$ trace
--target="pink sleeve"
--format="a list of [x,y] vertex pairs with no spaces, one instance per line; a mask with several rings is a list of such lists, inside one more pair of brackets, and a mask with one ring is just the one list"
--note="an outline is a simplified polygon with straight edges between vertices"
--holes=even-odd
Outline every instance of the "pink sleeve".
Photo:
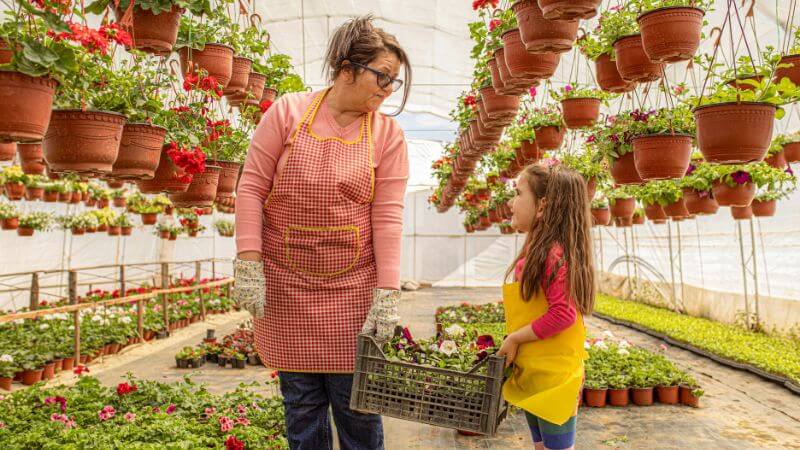
[[279,98],[265,114],[255,130],[245,162],[242,175],[237,188],[235,219],[235,229],[237,252],[254,251],[261,252],[262,213],[264,204],[271,189],[277,164],[293,126],[290,116],[292,106],[288,95]]
[[374,196],[372,208],[372,226],[374,251],[377,268],[377,287],[387,289],[400,289],[400,270],[404,198],[408,175],[408,157],[406,144],[402,130],[394,120],[388,117],[375,117],[381,126],[379,131],[377,125],[375,144],[382,143],[382,148],[375,151],[376,160]]
[[[545,339],[555,335],[568,328],[576,321],[577,313],[574,304],[568,297],[567,282],[567,262],[562,260],[563,250],[559,245],[555,244],[550,250],[548,256],[542,284],[548,305],[548,310],[544,315],[532,322],[531,326],[538,339]],[[555,275],[552,270],[556,270]]]

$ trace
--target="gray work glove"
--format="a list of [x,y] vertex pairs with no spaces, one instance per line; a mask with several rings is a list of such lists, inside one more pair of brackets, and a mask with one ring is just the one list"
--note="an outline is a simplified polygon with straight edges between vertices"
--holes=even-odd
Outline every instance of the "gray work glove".
[[264,318],[265,290],[265,280],[262,261],[247,261],[236,258],[234,261],[234,275],[235,279],[233,295],[233,299],[239,307],[245,309],[255,318]]
[[398,310],[398,306],[401,294],[399,290],[374,289],[373,294],[373,303],[366,320],[362,328],[362,332],[373,336],[380,341],[386,341],[394,335],[394,331],[399,319]]

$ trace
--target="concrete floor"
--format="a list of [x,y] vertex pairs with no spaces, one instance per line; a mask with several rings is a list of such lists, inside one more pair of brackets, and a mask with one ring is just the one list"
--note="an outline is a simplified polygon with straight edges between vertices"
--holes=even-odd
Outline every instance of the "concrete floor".
[[[699,409],[665,406],[591,409],[582,407],[579,415],[577,448],[584,449],[726,449],[759,448],[777,449],[800,448],[800,398],[779,386],[747,373],[727,368],[707,359],[676,348],[667,348],[666,355],[694,375],[706,391]],[[241,312],[224,316],[212,316],[209,323],[198,323],[179,331],[170,339],[127,348],[123,354],[91,367],[91,373],[110,385],[117,384],[128,371],[137,376],[166,381],[177,380],[190,373],[195,381],[206,383],[211,391],[222,392],[234,389],[240,382],[267,381],[272,370],[248,366],[245,370],[224,369],[208,364],[199,370],[179,370],[174,367],[174,355],[183,345],[194,345],[203,338],[206,328],[215,328],[219,337],[231,331],[248,315]],[[475,448],[490,449],[533,448],[523,414],[515,413],[501,425],[497,436],[490,438],[459,436],[452,430],[434,427],[388,418],[384,422],[387,449]],[[433,316],[436,307],[463,302],[482,303],[500,300],[500,289],[429,289],[404,294],[401,310],[402,322],[408,325],[416,337],[434,334]],[[607,329],[637,345],[656,350],[662,342],[645,335],[592,317],[587,320],[589,333],[598,336]],[[264,387],[264,392],[274,392],[273,387]]]

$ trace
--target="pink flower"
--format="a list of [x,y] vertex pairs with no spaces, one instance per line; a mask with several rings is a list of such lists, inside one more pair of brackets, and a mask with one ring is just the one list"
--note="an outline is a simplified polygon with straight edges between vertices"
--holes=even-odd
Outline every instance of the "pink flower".
[[130,412],[129,412],[124,415],[124,419],[128,422],[132,422],[134,421],[136,417],[134,413]]
[[173,414],[176,410],[177,409],[176,405],[172,404],[170,404],[166,410],[166,414],[169,415]]
[[667,350],[667,346],[664,344],[660,344],[659,347],[662,351],[666,351]]
[[531,98],[535,98],[537,91],[536,86],[531,86],[528,91]]
[[237,404],[237,410],[239,414],[246,414],[247,412],[247,407],[243,405],[239,404],[238,406]]
[[206,407],[204,411],[207,416],[210,416],[216,413],[216,408],[214,407]]
[[483,349],[487,348],[494,347],[495,344],[492,336],[490,335],[482,335],[477,338],[476,343],[479,349]]
[[219,418],[220,430],[222,433],[227,432],[233,429],[234,425],[234,424],[233,420],[225,416],[223,416]]
[[243,426],[247,426],[250,425],[250,421],[245,417],[239,417],[236,419],[236,423]]
[[56,421],[63,422],[62,415],[57,413],[53,413],[50,420],[52,421]]
[[44,400],[46,405],[58,403],[62,412],[66,412],[66,399],[63,397],[58,396],[56,397],[48,397]]
[[569,92],[573,90],[573,87],[569,84],[568,84],[564,86],[563,89],[565,92]]
[[736,182],[739,186],[745,184],[751,180],[750,173],[746,172],[740,170],[732,174],[731,177],[735,183]]
[[65,421],[64,424],[67,429],[70,429],[76,427],[77,425],[74,419],[72,419]]
[[113,406],[107,405],[102,409],[102,410],[98,412],[99,419],[102,421],[105,421],[110,419],[114,417],[116,412]]
[[0,421],[0,429],[6,428],[6,426],[4,422],[2,421]]

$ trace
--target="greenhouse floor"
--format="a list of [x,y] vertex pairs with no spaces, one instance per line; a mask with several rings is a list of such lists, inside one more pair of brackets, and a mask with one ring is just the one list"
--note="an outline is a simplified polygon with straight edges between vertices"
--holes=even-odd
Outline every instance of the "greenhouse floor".
[[[747,373],[722,366],[710,360],[670,346],[666,351],[667,356],[696,377],[706,392],[699,409],[676,406],[661,406],[593,409],[582,408],[579,415],[577,448],[586,449],[605,448],[716,449],[766,448],[773,449],[800,448],[800,397],[777,385]],[[232,391],[240,382],[268,381],[271,370],[248,366],[244,371],[207,364],[198,370],[180,370],[175,368],[174,355],[182,346],[199,344],[207,328],[215,328],[218,336],[224,336],[249,316],[241,312],[223,316],[212,316],[207,323],[197,323],[176,332],[171,339],[130,347],[123,354],[91,366],[92,374],[108,385],[117,384],[128,371],[139,377],[165,381],[178,380],[190,373],[194,381],[206,383],[212,392]],[[385,418],[386,449],[473,448],[490,449],[533,448],[523,414],[517,413],[501,425],[495,438],[463,437],[451,430]],[[436,307],[463,302],[480,303],[500,300],[500,289],[429,289],[404,294],[401,316],[416,337],[434,334],[433,316]],[[590,335],[599,336],[606,330],[635,344],[654,350],[661,345],[660,341],[643,334],[593,317],[587,323]]]

